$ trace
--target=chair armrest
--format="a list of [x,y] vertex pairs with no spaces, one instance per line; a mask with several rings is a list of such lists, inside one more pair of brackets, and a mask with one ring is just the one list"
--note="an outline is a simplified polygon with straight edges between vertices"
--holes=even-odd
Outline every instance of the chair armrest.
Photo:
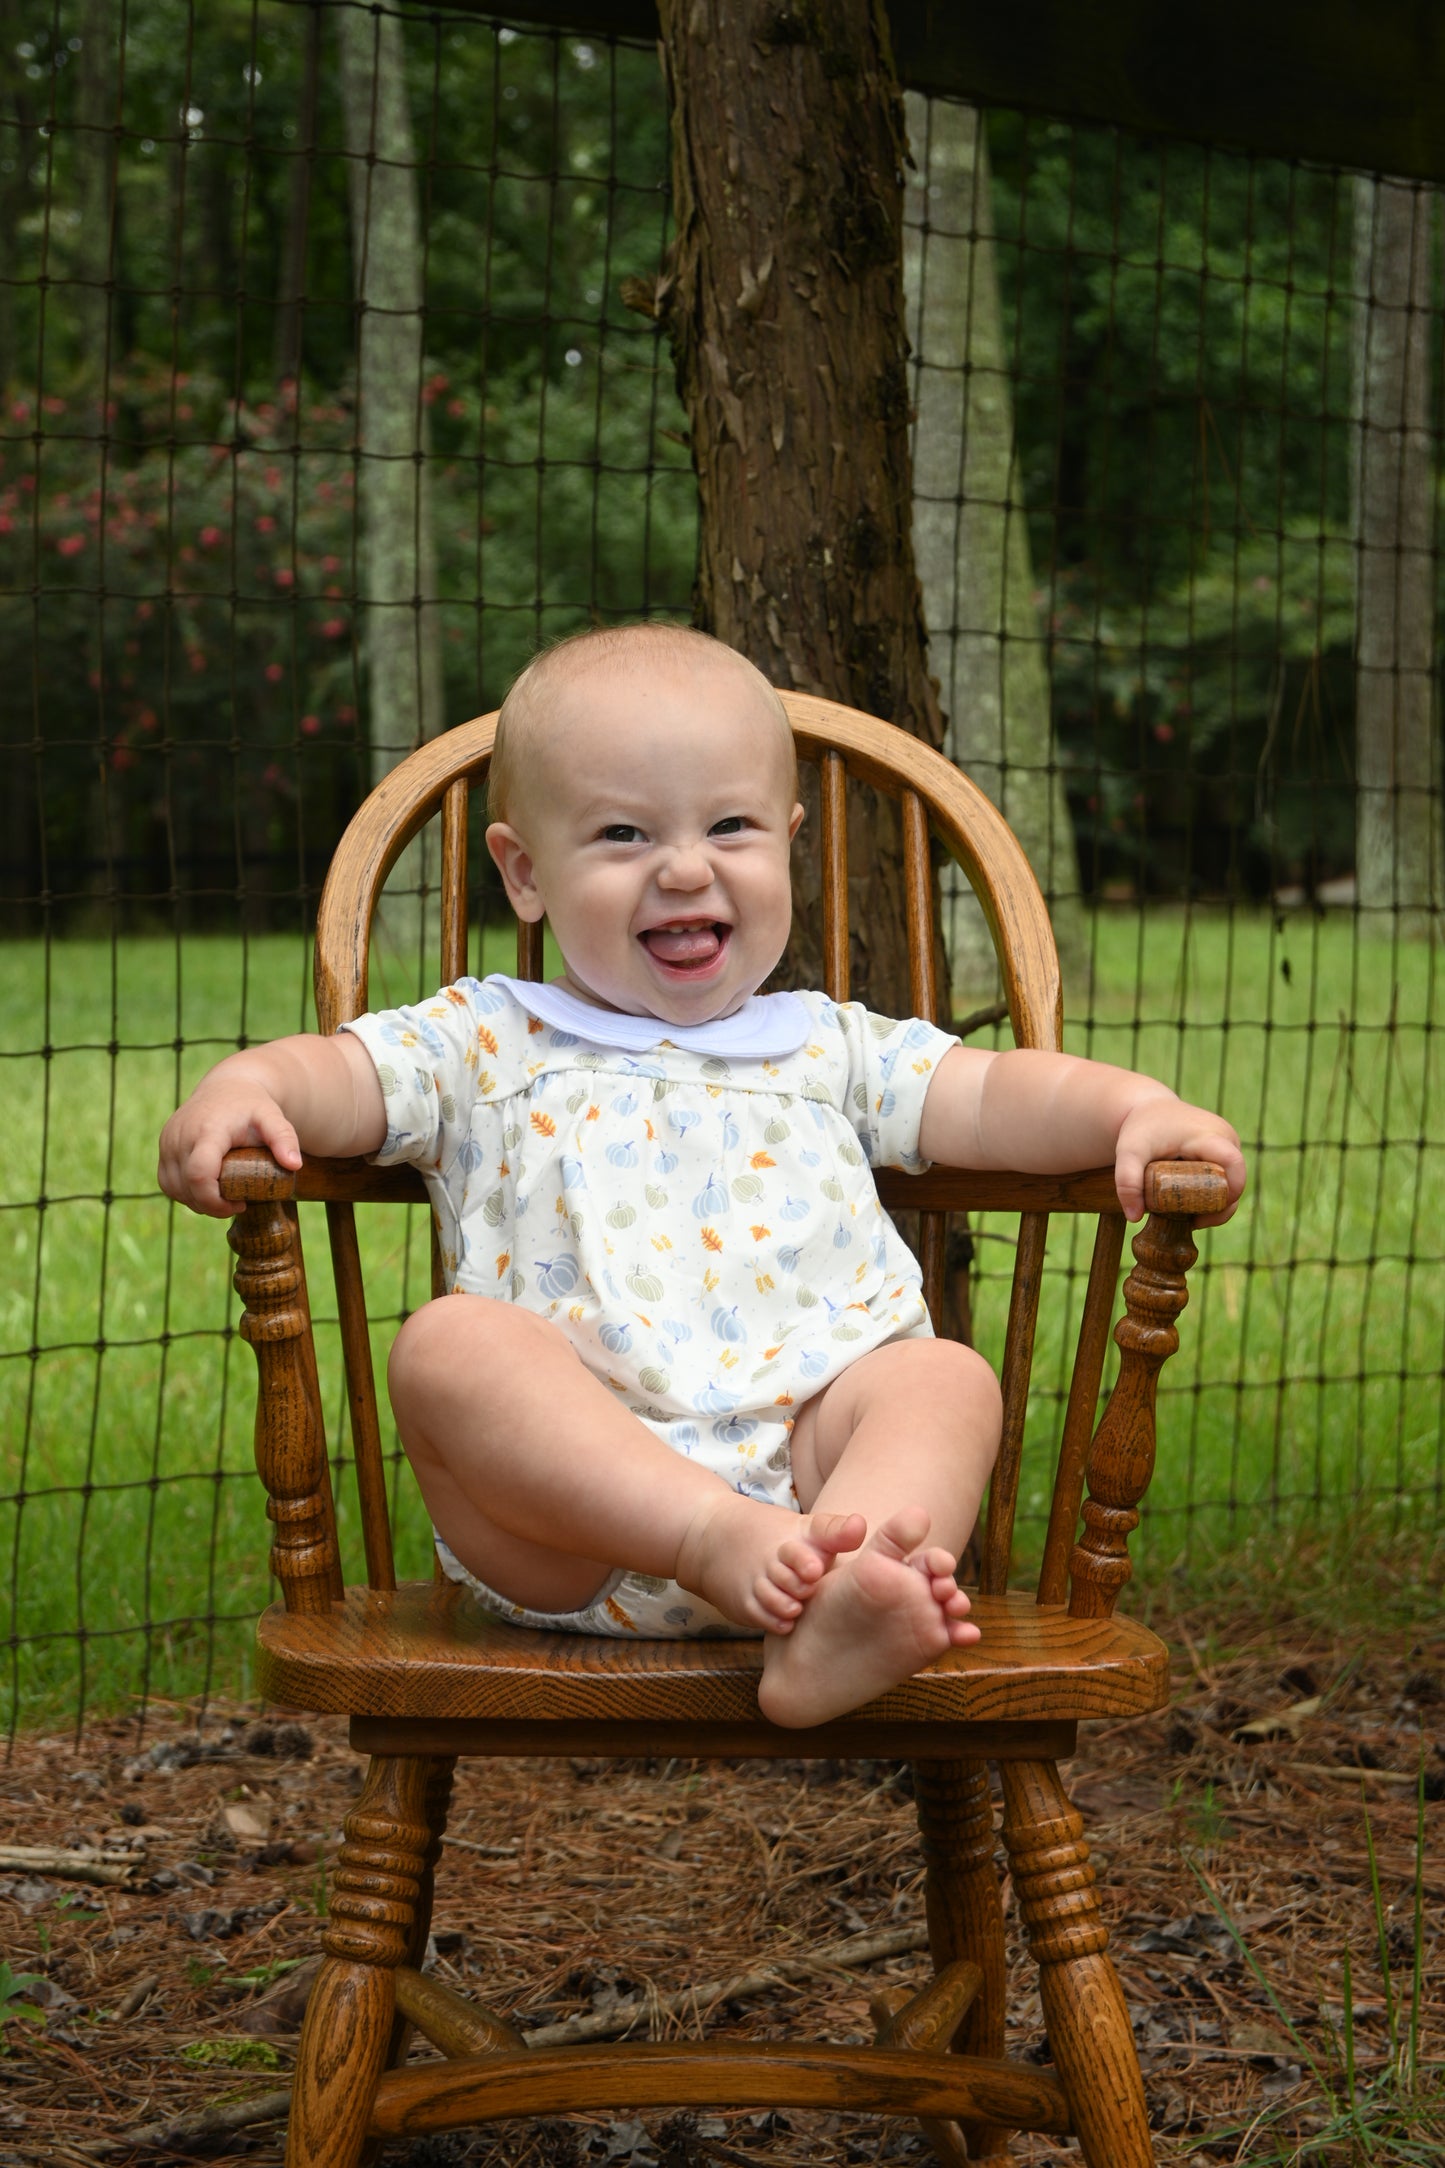
[[222,1196],[246,1206],[231,1224],[228,1240],[239,1261],[233,1281],[244,1305],[239,1331],[254,1351],[260,1373],[255,1428],[255,1463],[268,1494],[268,1515],[275,1529],[271,1560],[288,1611],[322,1611],[342,1595],[342,1577],[299,1224],[294,1199],[297,1179],[263,1148],[246,1147],[228,1153],[221,1177]]
[[1113,1330],[1121,1355],[1118,1381],[1089,1449],[1082,1529],[1071,1559],[1070,1615],[1107,1618],[1132,1570],[1127,1540],[1139,1521],[1138,1507],[1152,1478],[1156,1449],[1156,1395],[1159,1370],[1179,1344],[1175,1320],[1187,1303],[1186,1275],[1198,1256],[1192,1238],[1193,1219],[1225,1210],[1229,1193],[1223,1169],[1212,1163],[1180,1160],[1152,1162],[1144,1172],[1144,1195],[1149,1217],[1131,1245],[1136,1263],[1124,1286],[1125,1313]]

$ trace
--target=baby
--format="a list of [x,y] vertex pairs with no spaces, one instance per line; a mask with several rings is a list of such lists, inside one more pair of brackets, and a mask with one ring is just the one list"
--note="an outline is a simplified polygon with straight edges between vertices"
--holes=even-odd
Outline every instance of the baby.
[[791,842],[801,822],[792,734],[777,695],[750,663],[704,634],[645,625],[583,634],[543,653],[517,680],[501,712],[486,842],[520,919],[548,919],[566,969],[551,985],[465,978],[419,1007],[364,1016],[329,1040],[302,1035],[232,1055],[210,1072],[161,1136],[160,1186],[197,1210],[224,1215],[219,1165],[230,1146],[259,1143],[293,1169],[303,1153],[417,1163],[431,1192],[452,1292],[409,1317],[393,1345],[388,1382],[400,1433],[436,1527],[441,1564],[498,1617],[533,1626],[641,1636],[749,1631],[764,1635],[760,1706],[779,1725],[812,1725],[856,1707],[978,1633],[953,1573],[998,1448],[1000,1390],[980,1355],[932,1335],[917,1265],[878,1203],[870,1167],[948,1164],[1057,1173],[1114,1161],[1121,1207],[1137,1219],[1149,1160],[1197,1156],[1225,1167],[1232,1212],[1245,1178],[1234,1129],[1141,1075],[1060,1054],[970,1049],[922,1020],[891,1021],[816,993],[759,994],[789,936]]

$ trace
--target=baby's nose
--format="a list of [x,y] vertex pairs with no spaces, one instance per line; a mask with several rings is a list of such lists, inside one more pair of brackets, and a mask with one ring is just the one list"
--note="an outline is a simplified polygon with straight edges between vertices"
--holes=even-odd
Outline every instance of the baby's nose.
[[665,888],[695,890],[709,885],[712,879],[712,871],[705,848],[699,844],[678,844],[668,854],[658,874],[659,885]]

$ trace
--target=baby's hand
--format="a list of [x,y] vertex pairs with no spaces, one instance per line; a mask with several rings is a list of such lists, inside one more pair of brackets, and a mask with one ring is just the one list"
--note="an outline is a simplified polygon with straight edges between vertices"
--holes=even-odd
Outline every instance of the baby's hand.
[[1116,1146],[1116,1187],[1122,1210],[1131,1222],[1144,1214],[1143,1177],[1145,1166],[1156,1160],[1191,1159],[1214,1162],[1224,1170],[1228,1185],[1229,1204],[1223,1212],[1199,1218],[1199,1226],[1222,1224],[1232,1216],[1246,1184],[1245,1162],[1236,1130],[1220,1116],[1177,1099],[1172,1093],[1161,1093],[1142,1099],[1126,1117],[1119,1131]]
[[300,1169],[303,1156],[295,1128],[259,1078],[216,1072],[204,1079],[191,1096],[170,1118],[161,1133],[158,1172],[159,1187],[169,1196],[200,1213],[212,1216],[236,1216],[244,1207],[224,1200],[219,1191],[219,1176],[225,1153],[237,1145],[266,1146],[283,1168]]

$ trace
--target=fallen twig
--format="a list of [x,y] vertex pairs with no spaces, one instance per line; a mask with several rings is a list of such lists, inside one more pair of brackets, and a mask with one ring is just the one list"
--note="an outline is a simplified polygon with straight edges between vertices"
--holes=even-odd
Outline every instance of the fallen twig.
[[145,1862],[131,1852],[4,1845],[0,1845],[0,1872],[23,1872],[102,1885],[120,1884],[145,1871]]
[[290,2088],[272,2091],[246,2100],[224,2102],[185,2115],[97,2139],[76,2150],[88,2158],[101,2158],[108,2154],[143,2147],[178,2149],[251,2127],[283,2121],[289,2113],[291,2097]]

